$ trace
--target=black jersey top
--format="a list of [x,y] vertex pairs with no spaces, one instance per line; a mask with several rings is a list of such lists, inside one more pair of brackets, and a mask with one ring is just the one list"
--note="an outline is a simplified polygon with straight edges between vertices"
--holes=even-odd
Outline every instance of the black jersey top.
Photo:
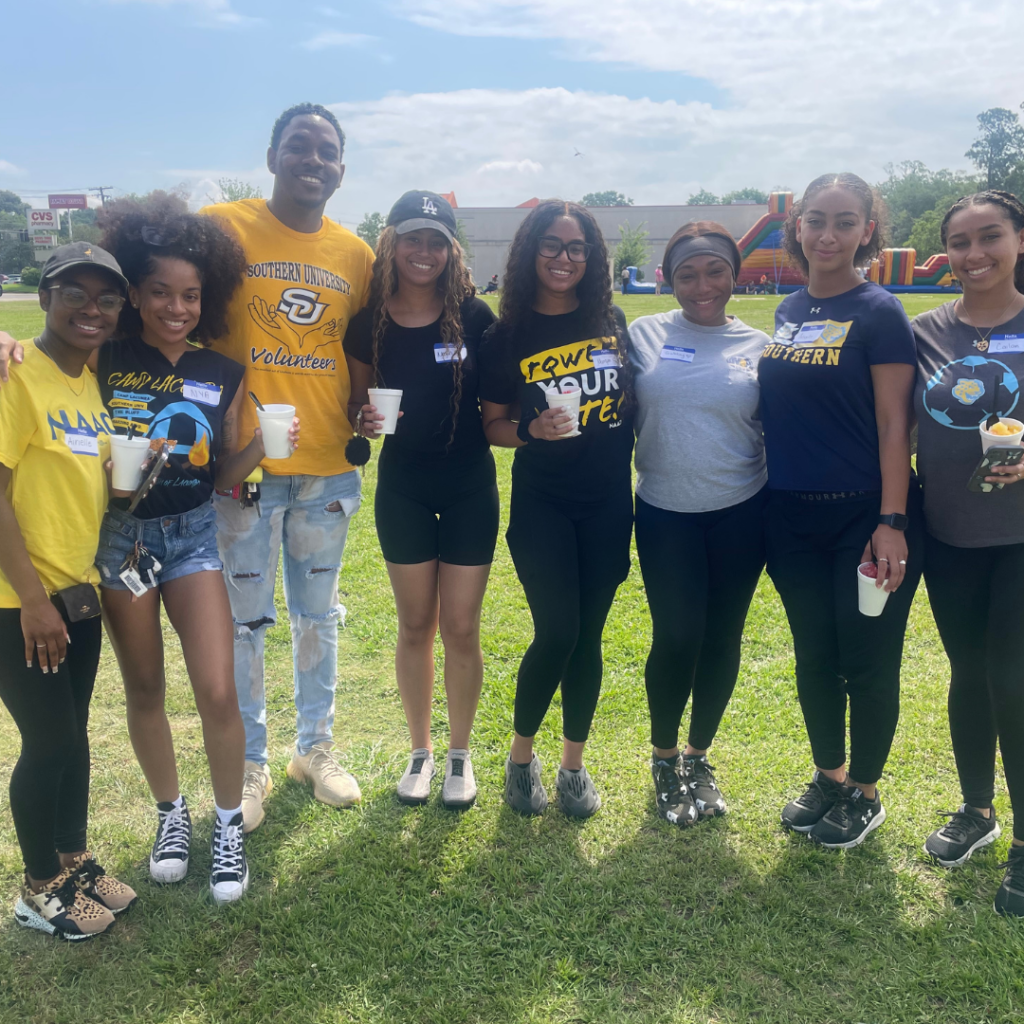
[[245,368],[232,360],[207,348],[190,347],[174,365],[156,348],[135,337],[105,343],[99,350],[97,380],[116,431],[123,434],[133,422],[141,433],[153,438],[168,438],[177,441],[172,454],[149,494],[142,500],[133,515],[141,519],[182,514],[207,502],[213,494],[214,462],[220,451],[223,419],[242,380]]
[[[488,447],[481,421],[478,393],[479,377],[478,350],[482,334],[496,319],[490,308],[482,299],[472,298],[461,304],[460,311],[462,324],[461,389],[454,438],[452,432],[456,385],[455,364],[458,354],[443,343],[439,319],[424,327],[406,328],[389,319],[378,355],[379,387],[403,390],[401,409],[404,414],[398,421],[396,433],[385,438],[385,447],[406,453],[440,455]],[[342,345],[346,354],[365,364],[373,364],[373,311],[368,306],[351,319]]]
[[[547,408],[546,393],[566,381],[575,382],[582,390],[579,421],[580,436],[552,441],[533,439],[516,450],[512,482],[545,495],[569,501],[595,502],[609,498],[618,486],[631,487],[630,465],[634,437],[631,414],[623,415],[622,365],[625,361],[616,335],[597,337],[587,327],[581,309],[566,314],[546,315],[532,311],[525,325],[513,334],[500,321],[487,331],[480,353],[480,396],[484,400],[503,405],[518,405],[521,424],[527,424]],[[627,333],[625,317],[620,308],[613,307],[615,323],[624,338]]]

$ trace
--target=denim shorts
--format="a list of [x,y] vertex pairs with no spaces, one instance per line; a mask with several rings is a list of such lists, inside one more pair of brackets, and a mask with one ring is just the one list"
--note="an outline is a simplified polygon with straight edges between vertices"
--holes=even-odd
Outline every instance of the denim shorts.
[[223,565],[219,557],[216,536],[216,513],[211,501],[182,514],[142,520],[116,509],[108,508],[102,523],[96,561],[102,587],[114,590],[128,590],[118,576],[138,540],[162,566],[156,575],[158,584],[203,571],[222,571]]

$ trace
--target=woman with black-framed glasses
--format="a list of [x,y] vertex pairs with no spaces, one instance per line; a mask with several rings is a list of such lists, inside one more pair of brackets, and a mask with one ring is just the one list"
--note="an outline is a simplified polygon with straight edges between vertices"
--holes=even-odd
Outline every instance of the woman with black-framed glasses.
[[[516,448],[507,541],[533,617],[535,636],[519,667],[515,705],[514,738],[506,765],[505,800],[518,813],[541,814],[548,804],[533,739],[560,684],[563,712],[563,753],[556,783],[561,810],[574,817],[589,817],[600,807],[600,798],[582,760],[599,695],[602,676],[601,640],[604,624],[618,586],[628,575],[633,515],[630,466],[633,443],[626,324],[621,310],[612,305],[607,248],[592,214],[578,204],[549,200],[536,207],[521,224],[511,245],[497,324],[488,330],[480,351],[480,394],[485,432],[492,445]],[[579,396],[579,417],[552,404]]]

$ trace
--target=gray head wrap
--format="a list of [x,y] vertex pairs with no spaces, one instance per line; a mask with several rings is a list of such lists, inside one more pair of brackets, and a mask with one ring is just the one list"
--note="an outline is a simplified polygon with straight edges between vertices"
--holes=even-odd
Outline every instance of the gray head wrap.
[[673,245],[664,258],[663,271],[666,281],[671,282],[675,270],[680,264],[693,257],[701,255],[711,255],[721,258],[732,268],[734,277],[738,275],[739,267],[735,264],[736,254],[733,245],[719,234],[707,234],[699,236],[680,239]]

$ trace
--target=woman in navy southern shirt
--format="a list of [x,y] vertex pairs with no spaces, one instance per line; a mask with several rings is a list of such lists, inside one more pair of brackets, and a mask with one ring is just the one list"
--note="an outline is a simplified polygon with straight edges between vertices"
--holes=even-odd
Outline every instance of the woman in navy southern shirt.
[[[921,519],[919,490],[910,477],[909,416],[916,360],[913,332],[900,302],[879,286],[863,281],[856,271],[880,251],[877,202],[869,186],[854,174],[823,175],[810,184],[785,225],[785,248],[808,276],[808,287],[787,297],[777,308],[775,336],[761,357],[759,374],[770,493],[767,517],[767,568],[785,605],[794,639],[798,693],[817,769],[806,792],[782,810],[782,824],[831,849],[857,846],[886,816],[876,789],[894,736],[899,713],[900,664],[907,616],[921,574]],[[859,614],[857,565],[872,560],[891,594],[880,617]],[[850,759],[846,768],[846,710],[849,702]]]

